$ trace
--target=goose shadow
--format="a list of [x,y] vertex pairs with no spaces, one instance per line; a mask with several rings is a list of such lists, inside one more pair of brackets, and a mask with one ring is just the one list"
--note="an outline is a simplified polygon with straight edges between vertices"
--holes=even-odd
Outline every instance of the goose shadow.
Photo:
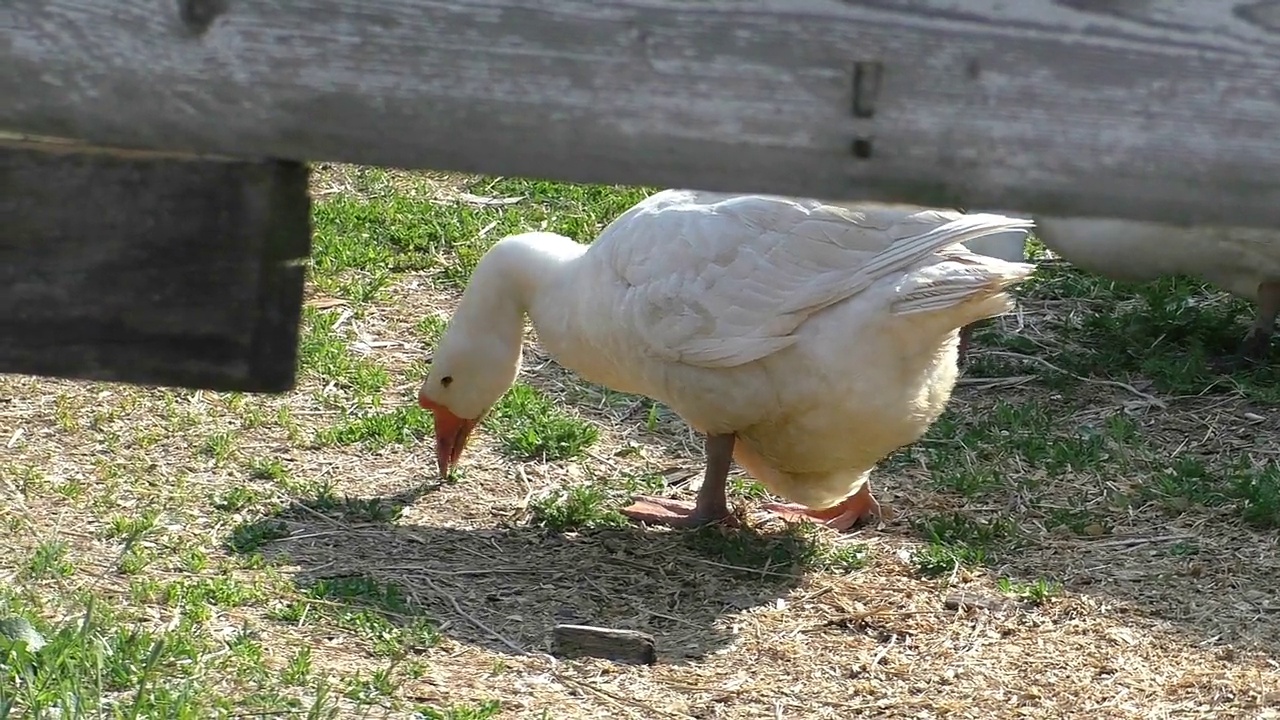
[[[624,527],[563,533],[525,524],[479,528],[397,524],[401,511],[431,490],[430,486],[390,497],[298,499],[276,513],[237,526],[226,541],[230,551],[243,555],[259,554],[268,562],[291,568],[299,590],[316,598],[318,588],[364,586],[366,593],[321,594],[324,600],[361,611],[377,605],[388,621],[400,625],[429,622],[444,636],[501,654],[549,652],[552,626],[563,623],[642,631],[655,637],[659,662],[676,664],[699,659],[729,644],[733,636],[723,618],[786,596],[802,579],[803,558],[812,551],[812,540],[791,531],[774,534],[716,526],[681,532]],[[387,612],[387,588],[392,588],[397,600]]]

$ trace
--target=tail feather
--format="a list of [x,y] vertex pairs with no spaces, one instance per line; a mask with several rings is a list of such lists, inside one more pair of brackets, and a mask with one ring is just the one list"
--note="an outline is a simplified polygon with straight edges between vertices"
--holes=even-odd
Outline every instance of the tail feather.
[[1006,292],[1011,286],[1029,278],[1036,268],[1033,264],[1004,261],[985,256],[965,254],[952,257],[944,262],[923,268],[909,275],[897,287],[897,297],[891,307],[892,312],[900,315],[955,310],[956,317],[950,319],[958,327],[1006,312],[1012,308],[1012,299]]
[[[841,277],[832,277],[836,272],[826,273],[814,279],[813,286],[827,289],[816,296],[803,292],[779,310],[783,313],[795,312],[803,309],[819,309],[839,301],[863,290],[885,275],[903,271],[943,248],[994,235],[1015,231],[1029,232],[1034,226],[1033,220],[986,213],[977,213],[962,216],[921,233],[895,242],[874,256],[855,273]],[[974,255],[962,247],[956,249],[966,254]]]

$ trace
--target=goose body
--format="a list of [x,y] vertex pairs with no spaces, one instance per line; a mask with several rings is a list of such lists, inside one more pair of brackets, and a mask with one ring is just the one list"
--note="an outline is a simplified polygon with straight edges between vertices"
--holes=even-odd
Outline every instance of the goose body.
[[1242,346],[1245,355],[1257,356],[1267,352],[1280,306],[1280,233],[1260,228],[1236,227],[1183,227],[1120,219],[1036,217],[1036,235],[1047,247],[1072,264],[1112,280],[1134,282],[1145,282],[1172,275],[1196,276],[1256,305],[1257,313]]
[[589,247],[548,232],[504,237],[482,258],[440,343],[419,393],[420,403],[436,414],[441,473],[457,460],[471,427],[511,384],[518,369],[524,314],[529,316],[545,349],[561,364],[592,383],[660,400],[707,437],[708,471],[695,508],[659,498],[642,499],[628,511],[635,519],[691,525],[724,517],[724,478],[730,456],[774,493],[797,504],[775,507],[848,527],[873,506],[866,480],[874,465],[888,453],[919,438],[946,407],[957,376],[958,328],[1012,307],[1005,289],[1030,275],[1032,267],[971,253],[962,243],[1000,233],[1027,232],[1031,221],[995,215],[971,215],[898,205],[833,206],[814,200],[669,189],[648,197],[614,220]]

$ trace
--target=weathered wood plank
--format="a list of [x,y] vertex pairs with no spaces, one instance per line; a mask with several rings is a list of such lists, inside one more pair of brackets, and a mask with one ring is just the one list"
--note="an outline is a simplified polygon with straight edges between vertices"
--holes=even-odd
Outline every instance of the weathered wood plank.
[[595,657],[623,663],[652,665],[657,662],[656,641],[651,635],[639,631],[570,624],[558,624],[553,628],[551,652],[554,656],[566,658]]
[[229,3],[222,0],[9,0],[0,6],[0,126],[117,145],[600,181],[847,198],[872,198],[1072,216],[1105,215],[1170,222],[1248,225],[1280,225],[1280,11],[1275,3],[1255,0],[1017,0],[322,0]]
[[238,391],[277,392],[293,387],[306,257],[311,246],[307,170],[299,163],[228,161],[57,144],[0,141],[0,372]]

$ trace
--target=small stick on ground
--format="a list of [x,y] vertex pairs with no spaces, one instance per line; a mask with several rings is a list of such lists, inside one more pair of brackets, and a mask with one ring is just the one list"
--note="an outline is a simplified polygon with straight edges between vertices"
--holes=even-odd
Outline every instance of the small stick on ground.
[[976,608],[994,612],[1009,610],[1016,608],[1016,603],[1003,598],[972,594],[974,593],[957,592],[948,595],[944,601],[944,607],[950,610],[960,611],[965,609]]

